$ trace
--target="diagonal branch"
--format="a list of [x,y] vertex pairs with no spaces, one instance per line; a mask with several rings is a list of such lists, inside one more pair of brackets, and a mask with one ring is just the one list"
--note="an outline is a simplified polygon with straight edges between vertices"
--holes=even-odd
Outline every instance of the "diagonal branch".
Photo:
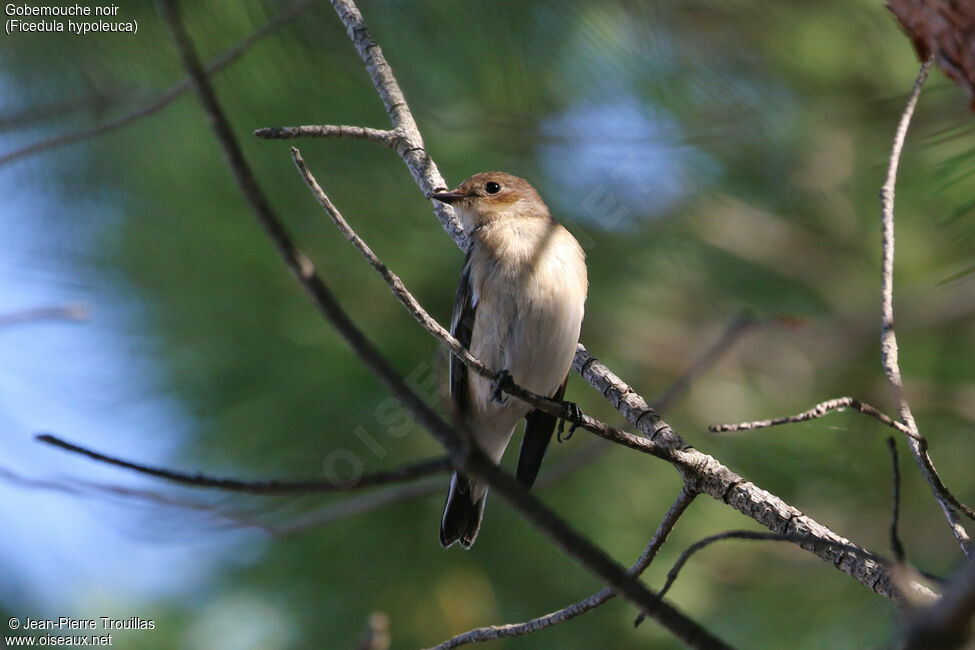
[[[617,595],[613,589],[605,588],[591,596],[549,614],[526,621],[522,623],[480,627],[449,639],[429,650],[449,650],[466,644],[504,638],[522,636],[562,623],[593,610],[607,602]],[[644,551],[630,570],[631,575],[640,576],[650,564],[676,524],[696,496],[683,488],[660,522],[653,537]]]
[[243,154],[182,23],[175,0],[158,0],[157,5],[173,39],[234,176],[252,211],[289,268],[309,294],[322,316],[330,322],[363,362],[414,415],[447,450],[456,467],[485,483],[553,542],[581,565],[616,589],[686,644],[699,648],[725,648],[729,647],[671,605],[661,600],[600,548],[573,529],[514,478],[494,465],[476,445],[470,444],[470,438],[450,426],[406,384],[396,371],[354,324],[338,303],[305,254],[297,247],[271,207]]
[[[148,103],[132,111],[107,122],[88,128],[62,134],[33,143],[0,156],[0,166],[4,165],[29,156],[109,133],[141,119],[152,115],[168,105],[178,98],[191,87],[191,79],[185,78]],[[314,4],[314,0],[300,0],[288,6],[257,30],[243,39],[230,49],[206,66],[207,73],[211,75],[224,69],[233,63],[245,53],[249,47],[295,17],[302,11]]]
[[944,513],[952,533],[966,556],[975,558],[975,545],[964,527],[951,499],[947,498],[948,490],[936,471],[927,450],[927,443],[919,437],[918,428],[904,392],[903,384],[898,358],[898,345],[894,327],[893,294],[893,280],[895,241],[894,202],[897,171],[908,128],[922,88],[931,67],[930,59],[922,64],[895,133],[885,181],[880,194],[882,209],[882,226],[881,341],[881,351],[883,367],[897,405],[900,418],[910,433],[908,444],[922,473],[925,477]]

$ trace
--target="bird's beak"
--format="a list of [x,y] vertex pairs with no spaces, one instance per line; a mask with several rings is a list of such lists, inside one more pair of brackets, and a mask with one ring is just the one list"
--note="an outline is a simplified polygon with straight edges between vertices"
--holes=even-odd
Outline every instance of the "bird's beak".
[[441,192],[434,192],[427,194],[427,197],[447,204],[451,204],[468,197],[464,194],[452,191],[443,191]]

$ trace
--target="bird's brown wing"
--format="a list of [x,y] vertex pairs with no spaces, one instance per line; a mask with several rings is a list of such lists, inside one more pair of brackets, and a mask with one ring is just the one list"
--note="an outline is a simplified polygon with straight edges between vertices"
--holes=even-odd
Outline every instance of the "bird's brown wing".
[[[542,411],[535,409],[528,413],[516,474],[517,478],[527,487],[531,487],[536,479],[546,450],[556,426],[558,418]],[[568,374],[565,379],[551,399],[562,401],[568,379]]]
[[[473,289],[471,282],[471,248],[467,253],[459,285],[457,290],[451,324],[451,334],[466,348],[470,348],[476,310]],[[451,353],[449,368],[450,394],[457,415],[462,418],[469,412],[469,381],[468,370],[462,361]]]

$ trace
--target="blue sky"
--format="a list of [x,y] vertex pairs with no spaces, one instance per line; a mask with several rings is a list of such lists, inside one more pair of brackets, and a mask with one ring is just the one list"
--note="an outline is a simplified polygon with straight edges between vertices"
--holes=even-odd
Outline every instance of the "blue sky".
[[[101,615],[132,612],[145,599],[181,593],[202,584],[218,546],[228,544],[228,533],[166,535],[159,519],[187,513],[143,500],[108,494],[85,486],[83,481],[170,493],[164,485],[39,444],[32,439],[37,432],[48,432],[106,452],[158,464],[170,459],[180,438],[193,426],[172,400],[154,394],[148,378],[151,364],[122,325],[137,322],[139,307],[130,294],[120,298],[119,288],[95,272],[80,270],[75,262],[88,256],[85,228],[72,228],[69,238],[55,231],[62,220],[51,220],[53,214],[82,219],[78,202],[63,203],[42,179],[47,154],[0,168],[0,314],[68,304],[83,304],[90,314],[86,322],[45,321],[0,328],[0,520],[9,525],[0,538],[0,570],[8,587],[0,596],[11,613],[24,616]],[[17,145],[13,138],[0,136],[0,151]]]

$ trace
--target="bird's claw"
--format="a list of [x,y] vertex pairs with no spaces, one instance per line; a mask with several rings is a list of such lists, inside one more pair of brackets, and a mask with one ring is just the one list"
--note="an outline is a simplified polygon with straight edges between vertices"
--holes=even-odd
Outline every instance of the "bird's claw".
[[[573,402],[566,402],[569,413],[567,418],[560,418],[557,433],[557,440],[561,443],[568,441],[572,436],[578,427],[583,414],[581,410],[577,404]],[[567,433],[565,433],[565,425],[567,421],[571,421],[571,425]]]
[[504,369],[498,373],[498,377],[493,386],[493,394],[490,401],[503,405],[507,403],[509,399],[507,395],[504,395],[505,390],[513,384],[513,381],[509,371]]

